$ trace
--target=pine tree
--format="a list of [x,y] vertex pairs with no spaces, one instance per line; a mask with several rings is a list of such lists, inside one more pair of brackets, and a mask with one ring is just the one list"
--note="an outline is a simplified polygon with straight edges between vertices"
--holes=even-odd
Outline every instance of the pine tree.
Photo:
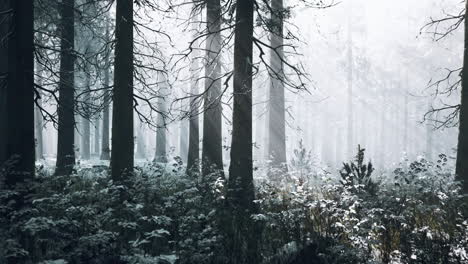
[[118,181],[127,176],[133,172],[134,160],[133,113],[133,25],[133,0],[116,0],[116,31],[115,36],[116,40],[115,49],[115,66],[114,81],[112,126],[111,173],[114,181]]
[[[462,85],[461,94],[461,100],[459,116],[459,127],[458,146],[457,153],[456,170],[456,174],[458,179],[462,184],[463,192],[468,194],[468,12],[465,12],[465,17],[464,22],[465,26],[464,31],[464,45],[465,47],[464,52],[464,56],[463,67],[461,75],[462,80],[461,81]],[[466,1],[466,5],[465,10],[468,10],[468,1]]]
[[66,175],[71,174],[75,164],[74,139],[74,130],[75,122],[74,109],[75,105],[74,94],[74,65],[75,61],[74,48],[75,31],[74,24],[74,0],[63,0],[61,6],[61,23],[60,27],[61,37],[60,62],[59,98],[58,105],[58,132],[56,168],[55,173],[58,175]]
[[213,172],[221,173],[223,176],[222,145],[222,118],[221,95],[221,30],[221,7],[220,0],[207,0],[206,5],[206,13],[208,36],[206,42],[206,53],[207,61],[205,71],[205,84],[204,105],[203,128],[202,163],[202,174],[207,175]]
[[[33,34],[33,1],[1,1],[0,6],[0,31],[3,35],[0,45],[0,122],[1,126],[0,133],[0,166],[4,166],[6,174],[5,183],[7,187],[13,188],[18,184],[24,183],[28,179],[34,177],[34,92],[34,58],[33,53],[34,49]],[[16,205],[20,206],[23,202],[22,196]]]
[[258,233],[251,217],[258,210],[253,202],[255,197],[253,179],[252,140],[252,77],[253,69],[252,64],[253,42],[253,24],[254,0],[242,0],[237,2],[236,11],[236,21],[234,47],[234,69],[233,123],[231,151],[231,161],[229,171],[228,189],[226,198],[227,206],[227,246],[230,263],[259,263],[257,240]]
[[287,170],[286,159],[286,147],[285,124],[285,105],[284,84],[285,78],[283,66],[284,55],[283,46],[283,0],[272,0],[271,5],[272,12],[271,17],[272,21],[271,36],[270,63],[272,70],[270,74],[269,109],[269,137],[268,135],[269,143],[268,149],[269,151],[269,158],[271,159],[273,170],[270,170],[270,174],[279,174],[283,173]]

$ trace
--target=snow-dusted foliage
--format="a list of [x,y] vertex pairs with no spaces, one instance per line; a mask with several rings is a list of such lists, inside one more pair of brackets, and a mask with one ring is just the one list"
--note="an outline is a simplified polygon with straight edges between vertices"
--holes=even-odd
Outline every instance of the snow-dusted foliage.
[[[286,255],[285,259],[292,259],[284,252],[286,245],[295,242],[299,249],[312,243],[317,245],[314,250],[324,263],[468,263],[468,222],[464,211],[463,198],[447,164],[447,157],[441,154],[437,163],[431,163],[423,159],[413,162],[406,168],[402,167],[396,169],[388,175],[372,175],[373,169],[371,163],[364,163],[364,150],[360,149],[355,161],[344,164],[338,176],[315,171],[309,166],[310,162],[297,160],[288,176],[289,180],[280,185],[264,179],[257,183],[258,191],[257,201],[263,213],[254,217],[264,222],[264,230],[261,243],[266,256],[274,256],[269,261]],[[295,159],[305,159],[309,157],[304,149],[295,150]],[[282,263],[301,263],[286,261]]]
[[[266,168],[259,168],[256,173],[266,173],[256,180],[256,202],[260,209],[259,213],[251,216],[262,228],[258,235],[263,263],[303,263],[304,259],[325,263],[468,263],[468,222],[464,216],[462,200],[446,157],[442,154],[435,163],[420,159],[384,175],[377,175],[364,156],[364,150],[360,148],[356,160],[344,164],[342,171],[328,172],[317,167],[302,146],[295,151],[287,173],[282,179],[269,180]],[[187,176],[182,162],[177,159],[167,164],[149,163],[136,168],[134,176],[119,184],[113,183],[109,178],[106,166],[78,167],[75,176],[52,176],[48,170],[40,167],[35,182],[27,184],[29,190],[0,191],[0,263],[15,259],[19,264],[31,259],[35,263],[224,263],[225,248],[222,233],[222,212],[225,196],[225,179],[216,175],[203,177],[198,175]],[[13,198],[23,191],[32,191],[28,198],[31,205],[18,210]]]
[[[149,164],[136,170],[134,177],[120,184],[114,184],[101,166],[90,170],[97,176],[93,178],[89,177],[90,169],[78,170],[77,175],[65,177],[46,174],[39,171],[37,181],[33,184],[31,197],[32,207],[16,211],[16,204],[9,203],[17,193],[13,191],[2,191],[0,195],[1,203],[0,230],[2,239],[0,243],[0,264],[9,259],[22,263],[28,259],[36,262],[53,263],[173,263],[177,260],[181,263],[193,261],[201,263],[205,262],[216,253],[220,243],[214,223],[215,201],[203,199],[203,194],[209,192],[202,183],[200,178],[190,178],[182,172],[186,171],[176,162],[170,165]],[[25,248],[19,246],[25,244],[29,246]]]

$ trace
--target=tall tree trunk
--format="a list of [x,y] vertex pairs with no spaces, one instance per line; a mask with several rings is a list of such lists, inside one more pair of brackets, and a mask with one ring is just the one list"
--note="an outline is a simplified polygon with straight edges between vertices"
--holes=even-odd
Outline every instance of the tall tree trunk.
[[[42,159],[44,158],[43,141],[43,128],[44,130],[43,121],[43,117],[41,112],[42,104],[42,94],[41,89],[37,91],[39,97],[36,102],[37,106],[35,108],[35,127],[36,149],[36,160]],[[37,62],[36,69],[38,77],[37,80],[37,85],[42,86],[43,65]],[[39,33],[39,40],[41,43],[42,37],[42,33]]]
[[133,172],[134,160],[133,115],[133,0],[117,0],[116,9],[116,27],[115,64],[112,125],[111,174],[114,181],[119,181],[124,177],[128,176]]
[[[106,90],[104,95],[104,103],[105,105],[103,111],[102,127],[101,154],[100,159],[103,160],[110,160],[109,134],[110,127],[109,106],[111,99],[109,92],[110,94],[110,92]],[[105,79],[107,79],[105,86],[108,87],[109,85],[108,78],[109,80],[109,71],[107,68],[106,71],[105,75],[106,75]]]
[[[5,183],[8,187],[12,187],[34,176],[34,77],[33,36],[33,1],[3,1],[0,5],[0,18],[3,36],[0,48],[0,123],[2,127],[0,142],[0,167],[7,160],[12,161],[11,166],[6,173]],[[23,203],[22,199],[17,201],[19,206]]]
[[[199,56],[198,47],[198,42],[194,43],[195,48],[192,52],[192,59],[190,67],[191,79],[190,86],[191,84],[190,91],[189,120],[189,139],[188,143],[187,166],[187,173],[199,173],[200,171],[199,163],[200,141],[199,125],[198,104],[197,96],[199,92],[198,81],[197,82],[198,76],[197,71],[199,66],[197,58]],[[194,33],[194,39],[196,39],[198,30],[198,25],[194,22],[193,27]]]
[[[43,140],[43,134],[42,132],[44,128],[43,123],[43,119],[40,107],[42,107],[42,101],[43,100],[39,99],[37,101],[38,107],[35,107],[35,128],[36,128],[35,132],[36,146],[36,150],[35,154],[36,156],[36,160],[44,159]],[[38,92],[39,96],[42,96],[42,93]]]
[[189,121],[187,120],[181,120],[179,126],[180,131],[179,136],[179,155],[182,160],[182,162],[187,163],[188,148],[189,132]]
[[74,116],[75,118],[75,122],[74,137],[74,141],[76,144],[75,146],[74,144],[74,149],[75,157],[80,157],[81,137],[80,133],[81,133],[80,129],[81,119],[80,115],[75,114]]
[[91,146],[91,115],[90,110],[91,98],[90,89],[91,91],[90,84],[90,79],[89,66],[85,66],[85,70],[84,74],[85,76],[84,99],[83,97],[84,102],[82,122],[82,134],[81,154],[82,152],[81,158],[85,160],[90,160]]
[[269,161],[271,157],[270,158],[269,151],[269,141],[270,143],[269,137],[270,137],[269,133],[267,133],[268,128],[269,130],[269,125],[270,121],[269,118],[271,110],[270,108],[270,104],[268,101],[270,97],[270,90],[271,89],[267,88],[264,100],[266,103],[265,113],[265,117],[263,121],[264,129],[264,134],[262,144],[263,142],[264,147],[263,158],[265,161]]
[[146,156],[146,146],[144,138],[143,129],[143,125],[140,120],[139,122],[139,118],[137,115],[135,119],[136,126],[137,142],[136,158],[140,159],[144,159]]
[[[9,159],[9,155],[7,151],[8,134],[8,130],[9,126],[7,126],[9,117],[8,112],[8,82],[7,75],[9,71],[8,65],[9,57],[9,46],[10,38],[0,38],[0,125],[0,148],[0,167],[5,166],[4,162]],[[11,10],[10,1],[0,1],[0,21],[4,21],[0,25],[0,36],[8,36],[10,32],[10,21],[6,19],[11,15],[6,11]],[[0,189],[3,189],[3,185],[5,181],[5,175],[0,175]]]
[[[199,164],[199,150],[200,152],[199,145],[200,140],[199,133],[199,117],[197,111],[198,108],[196,104],[196,100],[193,98],[191,98],[190,107],[189,131],[189,140],[187,160],[187,170],[197,173],[200,171]],[[192,82],[191,93],[192,96],[198,94],[198,87],[195,82]]]
[[[105,57],[105,63],[106,67],[104,71],[104,87],[107,87],[104,91],[103,99],[104,109],[103,109],[102,128],[101,153],[100,160],[110,160],[109,135],[110,124],[109,107],[111,102],[111,98],[109,89],[110,81],[110,66],[111,68],[110,61],[110,51],[106,51],[108,52]],[[109,32],[109,20],[107,20],[106,31],[106,39],[108,40],[110,39]]]
[[242,0],[237,2],[236,11],[236,21],[234,46],[233,115],[233,127],[232,131],[231,156],[227,196],[227,202],[229,218],[227,239],[228,239],[227,249],[231,263],[259,263],[259,256],[257,250],[257,231],[251,215],[258,211],[253,201],[255,197],[253,179],[252,140],[252,69],[254,0]]
[[265,156],[264,151],[266,148],[264,145],[264,134],[266,130],[265,124],[264,102],[266,101],[264,97],[265,91],[259,86],[254,100],[254,110],[255,116],[254,121],[255,129],[254,127],[255,132],[254,139],[254,159],[259,162],[263,162]]
[[93,151],[97,158],[99,156],[100,152],[100,129],[100,118],[98,114],[95,118],[94,123],[94,149]]
[[55,174],[60,175],[67,175],[71,174],[75,163],[74,140],[74,127],[75,123],[74,108],[74,64],[75,60],[74,51],[74,36],[75,32],[74,25],[74,0],[63,0],[61,7],[61,15],[62,19],[60,31],[61,31],[60,69],[59,91],[58,114],[58,131],[56,167]]
[[167,114],[166,105],[165,99],[167,98],[167,91],[168,93],[167,85],[167,81],[164,73],[160,73],[158,83],[159,81],[159,88],[158,109],[160,112],[157,117],[156,143],[155,158],[155,162],[167,163],[167,142],[166,123],[165,118]]
[[221,9],[220,0],[207,0],[206,13],[208,36],[206,42],[206,52],[207,62],[205,70],[205,84],[204,107],[203,132],[202,159],[202,174],[207,175],[214,172],[224,175],[223,169],[222,152],[222,118],[221,95],[221,63],[220,59],[221,55]]
[[268,148],[273,170],[269,173],[273,175],[283,174],[287,169],[286,156],[285,114],[285,106],[284,83],[285,76],[283,66],[284,55],[283,48],[283,0],[272,0],[271,4],[272,12],[271,16],[273,25],[271,35],[270,65],[273,72],[270,77],[270,83],[269,104],[270,108],[269,115],[269,128],[268,132],[269,136],[269,146]]

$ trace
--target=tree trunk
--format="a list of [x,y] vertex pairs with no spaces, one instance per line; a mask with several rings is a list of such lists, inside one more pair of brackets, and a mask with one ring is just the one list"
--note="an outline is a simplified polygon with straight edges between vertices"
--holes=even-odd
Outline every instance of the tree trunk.
[[[181,158],[182,162],[187,163],[188,148],[189,132],[189,120],[184,119],[180,121],[179,126],[179,157]],[[188,106],[184,105],[186,100],[180,102],[182,107],[185,108],[184,111],[186,111],[187,107]]]
[[60,30],[61,34],[60,67],[59,93],[58,112],[58,129],[57,152],[57,157],[55,174],[60,175],[67,175],[71,174],[75,163],[74,142],[74,127],[75,123],[74,108],[74,67],[75,57],[73,53],[74,49],[74,0],[62,0],[61,13],[62,21]]
[[[200,170],[199,165],[199,140],[200,142],[199,133],[199,117],[197,113],[197,107],[195,99],[191,98],[190,107],[189,131],[189,140],[187,160],[187,170],[195,172],[195,173],[199,173]],[[192,96],[198,94],[198,87],[194,82],[192,83],[191,94]]]
[[[9,38],[0,39],[0,106],[0,120],[2,124],[7,124],[8,120],[8,115],[7,111],[8,103],[8,82],[7,78],[9,70],[8,71],[9,52],[8,48],[9,42]],[[7,36],[10,32],[10,24],[7,18],[10,14],[6,11],[11,9],[9,1],[0,1],[0,21],[5,21],[2,23],[0,23],[0,36]],[[4,125],[0,125],[0,167],[7,159],[7,142],[8,126]],[[3,184],[4,179],[2,178],[0,182],[0,185]]]
[[116,26],[115,63],[114,86],[113,98],[112,135],[111,173],[114,181],[119,181],[124,177],[129,176],[133,171],[134,161],[133,114],[133,0],[117,0],[116,9]]
[[[199,126],[198,103],[197,96],[199,92],[198,81],[197,83],[198,76],[197,72],[198,68],[198,64],[197,57],[199,56],[198,47],[198,42],[194,43],[195,48],[193,52],[190,68],[191,77],[190,90],[189,121],[189,139],[188,144],[187,167],[187,173],[200,173],[199,160],[199,154],[200,150],[199,146],[200,140]],[[198,27],[194,22],[193,26],[193,30],[198,33]],[[197,37],[195,32],[194,39]]]
[[[110,160],[109,136],[110,123],[109,110],[109,106],[111,102],[111,98],[109,89],[110,81],[110,66],[111,68],[109,57],[110,59],[110,51],[106,51],[109,53],[105,57],[105,63],[106,67],[104,71],[104,87],[107,87],[104,91],[103,99],[104,109],[103,109],[102,128],[101,153],[100,160]],[[106,34],[106,39],[108,40],[110,39],[109,35],[109,31],[108,27],[110,22],[107,19]]]
[[207,18],[207,29],[209,33],[206,42],[206,52],[207,62],[205,70],[205,83],[204,106],[203,133],[202,158],[202,174],[207,175],[214,172],[224,175],[223,169],[222,152],[222,118],[221,95],[221,63],[220,59],[221,53],[221,36],[220,32],[221,26],[221,9],[220,0],[207,0],[206,12]]
[[[22,183],[26,180],[34,177],[34,76],[33,37],[33,1],[3,1],[0,5],[0,17],[1,25],[4,38],[0,46],[0,121],[2,125],[0,142],[0,167],[6,161],[12,162],[6,173],[5,184],[9,187],[13,187],[17,184]],[[24,202],[21,198],[19,205]]]
[[137,115],[135,121],[136,125],[137,143],[136,158],[140,159],[144,159],[146,156],[146,148],[143,131],[143,125],[139,119],[139,118]]
[[91,121],[90,105],[91,101],[90,94],[90,78],[89,67],[85,65],[85,70],[84,74],[85,76],[84,99],[83,97],[84,102],[82,122],[82,134],[81,154],[82,152],[81,158],[85,160],[89,160],[91,151]]
[[[42,94],[41,90],[36,91],[38,92],[39,97],[36,102],[37,106],[35,108],[35,128],[36,150],[36,160],[42,159],[44,158],[43,141],[43,128],[44,130],[43,121],[43,117],[41,112],[42,102]],[[37,62],[36,69],[38,77],[37,80],[37,85],[42,86],[43,65]],[[42,39],[42,35],[40,32],[39,37],[39,41],[40,43]]]
[[[459,125],[458,146],[457,151],[456,172],[457,178],[462,184],[463,193],[468,194],[468,12],[465,12],[465,17],[464,22],[465,26],[464,31],[464,59],[462,72],[461,77],[462,79],[461,100],[459,116]],[[466,2],[465,10],[468,10],[468,0]]]
[[284,83],[285,76],[283,66],[284,55],[283,50],[283,20],[282,16],[283,8],[283,0],[272,0],[271,4],[272,12],[273,10],[272,17],[273,26],[271,36],[270,64],[273,72],[270,75],[270,83],[269,104],[270,108],[269,115],[269,146],[268,148],[273,170],[269,171],[271,175],[283,174],[287,170],[286,157],[286,146],[285,123],[285,106]]
[[156,143],[155,162],[167,163],[167,151],[166,124],[165,117],[167,114],[166,104],[165,100],[167,97],[168,88],[167,90],[167,81],[164,73],[159,73],[159,89],[158,108],[159,112],[157,118]]
[[100,148],[99,149],[100,138],[100,118],[98,114],[95,118],[94,125],[94,154],[98,157],[100,153],[99,154]]
[[253,179],[252,142],[252,68],[253,20],[254,4],[253,0],[242,0],[237,2],[236,11],[236,21],[234,46],[233,115],[233,122],[231,152],[231,159],[227,195],[228,216],[229,220],[226,239],[228,239],[226,246],[231,263],[259,263],[259,256],[257,250],[257,237],[259,236],[251,216],[258,211],[253,201],[255,197]]
[[[110,100],[111,102],[110,92],[106,90],[104,95],[104,103],[105,105],[103,111],[102,127],[101,154],[100,159],[103,160],[110,160],[109,134],[110,125],[109,108]],[[106,69],[105,78],[105,87],[109,86],[109,71],[110,70]]]

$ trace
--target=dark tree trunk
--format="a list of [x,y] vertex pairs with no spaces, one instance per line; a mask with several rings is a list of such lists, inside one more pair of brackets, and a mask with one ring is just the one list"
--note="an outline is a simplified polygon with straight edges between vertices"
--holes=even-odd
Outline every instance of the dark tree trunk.
[[[110,160],[109,134],[110,125],[109,108],[110,100],[111,102],[110,92],[106,90],[105,92],[104,90],[104,98],[105,106],[103,110],[102,129],[101,153],[100,159],[103,160]],[[109,72],[107,68],[105,73],[107,80],[107,85],[108,87]]]
[[[0,38],[0,121],[2,125],[0,127],[0,166],[3,166],[5,161],[7,160],[7,144],[8,140],[7,136],[8,132],[8,126],[4,125],[8,123],[8,114],[7,110],[8,104],[8,84],[7,80],[8,68],[8,64],[9,54],[8,50],[9,38]],[[0,36],[8,36],[10,29],[10,24],[7,18],[11,14],[6,11],[11,9],[9,1],[0,1],[0,21],[5,21],[2,23],[0,23]],[[2,177],[0,180],[0,188],[5,180],[2,175]]]
[[179,155],[182,161],[182,162],[187,163],[188,148],[189,130],[189,120],[180,120],[180,124],[179,131],[180,129],[179,138]]
[[81,133],[80,129],[81,119],[80,115],[75,114],[75,122],[74,137],[74,141],[76,144],[74,147],[75,158],[80,156],[81,136],[80,133]]
[[283,20],[282,16],[283,8],[283,0],[272,0],[271,7],[273,11],[272,16],[273,27],[272,28],[271,37],[270,64],[273,72],[270,77],[271,81],[270,83],[269,102],[270,109],[269,114],[269,146],[268,148],[273,170],[270,170],[270,176],[278,176],[287,170],[286,157],[285,115],[284,75],[283,62],[284,57],[283,48]]
[[91,152],[91,119],[90,106],[91,100],[90,89],[90,75],[89,71],[90,67],[85,65],[85,73],[84,71],[85,79],[84,94],[83,98],[84,102],[83,108],[82,129],[82,135],[81,140],[82,138],[81,151],[81,158],[85,160],[89,160]]
[[163,72],[162,74],[161,72],[159,82],[159,88],[158,109],[160,112],[157,117],[156,143],[155,156],[154,161],[156,162],[167,163],[167,149],[166,130],[166,126],[165,117],[167,114],[165,98],[167,98],[167,81]]
[[[0,125],[0,169],[5,165],[4,162],[8,159],[7,147],[8,137],[7,139],[8,130],[6,125],[4,125],[8,123],[8,114],[7,109],[8,105],[8,87],[7,83],[8,63],[8,38],[0,38],[0,123],[3,125]],[[7,36],[9,33],[9,23],[7,23],[6,16],[10,15],[5,11],[10,10],[10,5],[9,1],[0,1],[0,21],[5,21],[2,23],[0,23],[0,36]],[[0,175],[0,189],[2,189],[5,181],[5,175]]]
[[0,167],[7,160],[12,163],[6,172],[5,185],[12,187],[34,176],[34,162],[35,156],[34,145],[34,76],[33,37],[33,1],[3,1],[0,5],[0,21],[5,25],[0,25],[2,33],[8,32],[2,36],[0,48],[0,122],[1,126],[0,151]]
[[[111,102],[111,98],[109,89],[110,79],[110,67],[111,67],[109,58],[111,54],[107,54],[105,58],[106,62],[105,64],[104,77],[104,86],[107,88],[104,90],[103,101],[104,105],[102,123],[102,132],[101,149],[101,153],[100,160],[110,160],[109,136],[110,123],[109,110],[109,106]],[[108,30],[109,25],[107,25],[106,32],[106,37],[109,41],[109,28]],[[109,23],[108,21],[105,23]]]
[[123,177],[127,176],[133,172],[134,161],[133,114],[133,0],[117,0],[116,9],[116,28],[115,63],[112,122],[112,140],[111,171],[112,177],[115,181],[119,181]]
[[[37,103],[38,107],[35,107],[35,127],[36,151],[35,156],[36,154],[36,160],[39,160],[44,158],[44,154],[43,145],[44,147],[43,140],[43,134],[42,132],[44,128],[43,123],[43,119],[40,107],[42,107],[42,100],[38,98]],[[42,95],[39,91],[39,96],[43,96]]]
[[[44,130],[43,121],[43,117],[41,111],[42,104],[42,100],[41,96],[42,96],[41,90],[37,90],[38,95],[39,97],[36,102],[37,106],[35,108],[35,128],[36,150],[36,160],[42,159],[44,158],[43,141],[43,128]],[[37,84],[42,87],[42,80],[43,66],[39,63],[38,62],[36,68],[38,77],[37,80]],[[40,33],[39,39],[41,39],[41,35]]]
[[[189,136],[188,143],[187,166],[187,174],[192,172],[197,174],[200,173],[199,158],[200,147],[199,118],[197,111],[198,111],[198,100],[196,100],[199,90],[197,79],[199,77],[197,73],[198,67],[198,61],[197,61],[199,53],[197,49],[194,49],[192,55],[192,59],[190,67],[191,79],[190,96],[189,115]],[[193,30],[198,33],[198,25],[195,23],[193,23]],[[198,46],[198,41],[193,44]],[[194,35],[194,39],[196,39],[197,35]]]
[[56,169],[55,173],[58,175],[66,175],[71,174],[75,163],[74,142],[74,127],[75,123],[74,108],[74,67],[75,57],[73,53],[74,47],[74,0],[63,0],[61,7],[61,14],[62,20],[60,29],[61,33],[60,69],[58,117],[58,130],[57,153]]
[[207,64],[205,70],[204,118],[203,123],[202,168],[202,174],[207,175],[213,172],[218,172],[223,176],[222,145],[222,118],[221,95],[221,63],[220,59],[221,53],[221,36],[220,32],[221,26],[221,9],[220,0],[207,0],[207,27],[209,34],[206,41],[206,50]]
[[97,116],[95,117],[94,126],[94,154],[98,157],[100,153],[100,132],[100,120],[99,116]]
[[233,127],[232,131],[231,156],[227,196],[227,214],[229,221],[227,225],[226,246],[231,263],[259,263],[259,258],[257,250],[257,241],[258,233],[251,217],[257,210],[254,201],[253,167],[252,154],[252,78],[253,24],[254,0],[242,0],[237,2],[236,11],[236,21],[234,46],[233,115]]
[[[189,143],[188,148],[187,165],[187,169],[194,172],[199,173],[200,170],[199,165],[199,140],[200,142],[199,133],[199,116],[195,112],[197,111],[195,104],[197,103],[193,99],[190,104],[190,108],[189,131]],[[198,87],[192,85],[192,91],[198,92]]]
[[137,138],[136,136],[137,141],[136,158],[140,159],[144,159],[146,156],[146,146],[143,131],[143,124],[139,121],[138,116],[137,116],[135,120],[136,124],[136,130]]
[[[459,126],[458,147],[457,151],[456,172],[457,178],[462,184],[463,191],[465,194],[468,193],[468,13],[465,11],[465,21],[464,19],[465,26],[464,55],[464,59],[462,73],[462,80],[461,101],[459,117]],[[468,2],[467,0],[465,10],[468,10]]]

